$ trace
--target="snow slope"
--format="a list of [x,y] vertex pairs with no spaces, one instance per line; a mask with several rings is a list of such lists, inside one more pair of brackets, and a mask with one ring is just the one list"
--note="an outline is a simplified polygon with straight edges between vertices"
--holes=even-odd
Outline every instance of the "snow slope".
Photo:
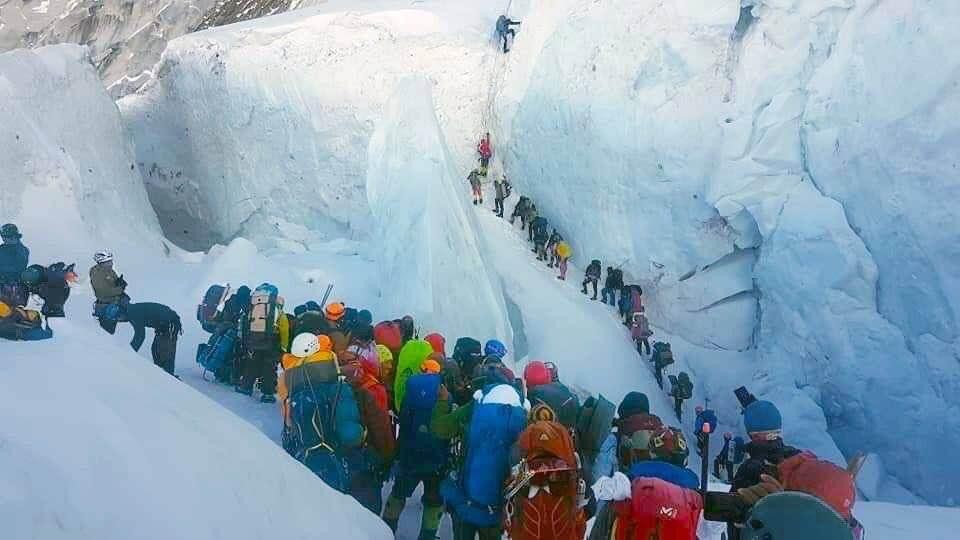
[[435,115],[430,82],[423,77],[411,77],[400,82],[384,109],[384,116],[371,137],[368,153],[369,161],[366,186],[370,209],[377,224],[370,243],[379,263],[382,318],[398,317],[414,312],[423,328],[433,328],[450,337],[470,335],[511,341],[502,291],[490,272],[490,262],[481,257],[473,213],[469,212],[459,187],[459,175],[454,166]]
[[[0,512],[7,538],[68,539],[72,540],[201,538],[264,539],[278,537],[308,539],[322,531],[340,538],[367,539],[392,537],[387,527],[350,498],[335,492],[249,424],[132,353],[126,345],[113,345],[86,314],[86,306],[71,300],[70,319],[56,323],[56,339],[41,343],[4,343],[0,382],[0,406],[5,410],[0,449]],[[181,344],[181,353],[193,345]]]
[[[573,243],[580,263],[594,257],[619,265],[647,289],[653,319],[666,330],[702,347],[743,352],[726,366],[761,395],[790,402],[786,425],[812,435],[824,424],[843,452],[873,451],[904,486],[933,502],[954,504],[958,471],[947,448],[960,448],[955,410],[958,405],[955,266],[957,262],[954,218],[957,116],[957,35],[950,30],[960,11],[955,2],[811,1],[729,1],[681,0],[674,2],[533,2],[497,92],[495,141],[500,141],[506,170]],[[802,438],[796,442],[838,458],[837,448],[827,440]],[[722,406],[733,408],[730,388],[715,385],[709,395]],[[891,481],[880,497],[911,500]],[[933,49],[943,61],[930,65]]]
[[4,168],[0,178],[0,216],[19,225],[35,262],[49,264],[57,260],[80,261],[82,272],[95,249],[111,248],[119,253],[135,250],[159,254],[170,249],[164,241],[135,163],[131,141],[124,133],[116,105],[111,101],[97,77],[82,47],[60,44],[32,51],[22,50],[0,54],[0,160]]

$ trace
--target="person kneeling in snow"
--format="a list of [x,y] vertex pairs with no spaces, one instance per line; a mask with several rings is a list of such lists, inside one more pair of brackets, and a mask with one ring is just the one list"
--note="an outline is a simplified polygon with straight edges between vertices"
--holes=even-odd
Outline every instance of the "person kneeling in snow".
[[134,351],[139,351],[145,339],[145,327],[154,328],[155,334],[151,349],[154,364],[173,376],[174,372],[177,342],[182,330],[181,321],[177,313],[167,306],[159,303],[144,302],[129,304],[127,308],[127,318],[134,330],[134,335],[130,344]]

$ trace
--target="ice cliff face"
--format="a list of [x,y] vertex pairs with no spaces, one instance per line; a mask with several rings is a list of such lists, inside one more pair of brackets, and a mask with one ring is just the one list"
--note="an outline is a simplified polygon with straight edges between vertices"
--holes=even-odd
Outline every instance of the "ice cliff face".
[[304,243],[317,233],[364,234],[372,227],[366,194],[367,144],[388,98],[403,77],[420,72],[431,80],[440,121],[459,168],[469,163],[487,88],[481,83],[486,57],[477,51],[475,34],[462,35],[428,10],[289,13],[269,20],[270,24],[246,23],[225,30],[196,33],[171,43],[159,68],[157,82],[142,93],[125,99],[120,105],[137,142],[138,160],[166,235],[185,247],[200,248],[241,234],[269,248],[280,239]]
[[905,486],[938,503],[953,503],[958,472],[945,448],[960,448],[956,408],[960,402],[955,312],[958,299],[956,209],[958,74],[957,36],[951,32],[960,10],[951,2],[753,1],[723,3],[690,0],[674,2],[613,2],[585,5],[536,3],[533,9],[565,14],[529,20],[530,42],[519,40],[499,96],[500,136],[508,141],[507,168],[586,257],[621,263],[651,292],[656,322],[698,344],[745,351],[742,368],[755,373],[754,386],[772,396],[799,387],[823,410],[830,433],[844,452],[874,451]]
[[0,161],[4,168],[0,176],[0,216],[19,225],[32,252],[32,261],[47,264],[60,260],[88,263],[94,249],[111,249],[122,253],[126,248],[159,254],[165,248],[157,221],[136,168],[132,145],[122,128],[117,107],[104,90],[83,49],[72,45],[58,45],[33,51],[23,50],[0,54]]

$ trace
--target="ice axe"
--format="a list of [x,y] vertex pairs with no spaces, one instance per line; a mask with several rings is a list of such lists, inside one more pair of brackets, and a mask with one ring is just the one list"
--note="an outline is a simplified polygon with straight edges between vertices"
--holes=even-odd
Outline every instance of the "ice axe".
[[331,282],[327,287],[320,303],[321,308],[325,308],[327,300],[328,300],[333,288],[333,284]]

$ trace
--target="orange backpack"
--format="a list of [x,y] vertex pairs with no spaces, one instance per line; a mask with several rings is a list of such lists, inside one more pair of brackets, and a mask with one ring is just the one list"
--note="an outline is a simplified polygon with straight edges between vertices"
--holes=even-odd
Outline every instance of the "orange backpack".
[[586,516],[579,502],[584,498],[585,486],[580,477],[579,462],[570,431],[561,424],[550,421],[538,421],[529,425],[520,435],[518,444],[523,460],[514,469],[506,489],[506,501],[505,526],[511,540],[582,540],[586,529]]
[[786,490],[803,492],[814,496],[820,499],[847,520],[851,519],[853,506],[856,500],[856,490],[854,476],[846,470],[828,461],[819,459],[816,455],[808,451],[804,451],[781,462],[778,467],[779,479]]

